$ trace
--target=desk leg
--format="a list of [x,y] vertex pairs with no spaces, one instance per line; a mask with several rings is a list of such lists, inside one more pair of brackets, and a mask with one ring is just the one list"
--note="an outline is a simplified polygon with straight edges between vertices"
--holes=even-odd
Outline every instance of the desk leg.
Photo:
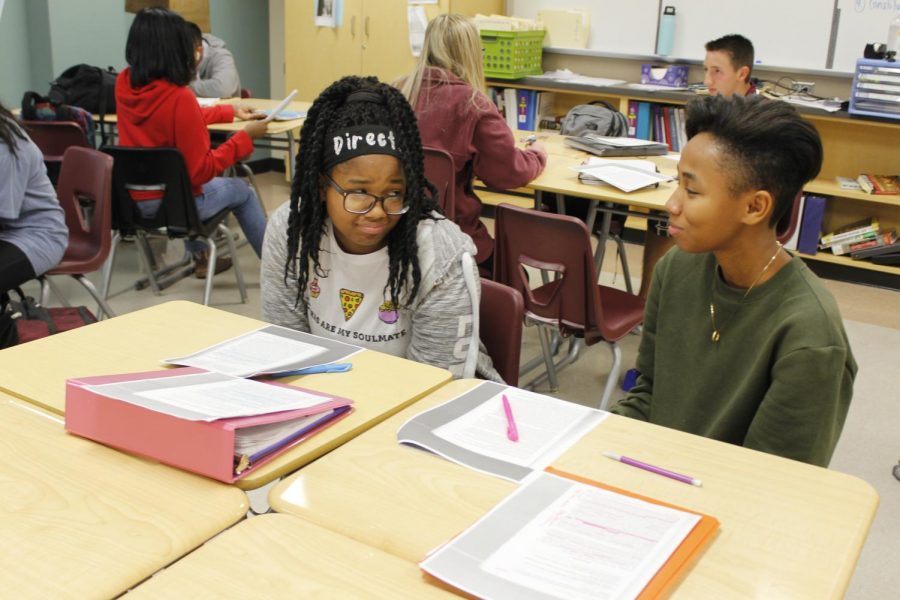
[[[595,254],[595,273],[599,276],[601,267],[605,253],[605,245],[608,238],[611,225],[611,221],[612,213],[608,211],[603,211],[601,226],[598,236],[598,245]],[[599,208],[594,204],[589,211],[587,222],[590,231],[592,231],[597,209]],[[604,203],[604,206],[609,207],[611,203]]]

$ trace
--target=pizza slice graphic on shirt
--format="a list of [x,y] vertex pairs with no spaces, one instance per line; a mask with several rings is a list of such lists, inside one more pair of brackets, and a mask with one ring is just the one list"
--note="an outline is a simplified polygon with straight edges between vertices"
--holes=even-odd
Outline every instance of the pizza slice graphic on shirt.
[[341,288],[340,291],[340,297],[342,310],[344,314],[345,321],[349,321],[358,309],[364,298],[364,293]]

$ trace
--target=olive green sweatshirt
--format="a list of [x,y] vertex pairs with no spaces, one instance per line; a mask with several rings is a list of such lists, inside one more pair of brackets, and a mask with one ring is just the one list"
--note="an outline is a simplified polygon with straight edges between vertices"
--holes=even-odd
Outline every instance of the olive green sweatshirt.
[[[801,461],[826,467],[838,440],[849,406],[857,367],[834,298],[798,257],[745,296],[745,290],[731,288],[721,278],[713,254],[689,254],[674,248],[657,264],[647,304],[637,366],[641,374],[635,387],[612,409],[614,413]],[[722,338],[715,344],[711,339],[710,299],[715,303],[715,319]]]

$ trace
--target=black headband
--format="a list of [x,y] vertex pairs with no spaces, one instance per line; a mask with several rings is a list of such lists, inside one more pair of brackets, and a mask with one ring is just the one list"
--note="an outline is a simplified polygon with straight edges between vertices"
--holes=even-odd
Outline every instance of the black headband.
[[[327,171],[336,165],[362,155],[377,154],[390,155],[402,160],[400,150],[393,130],[389,127],[381,125],[360,125],[331,131],[326,135],[322,168]],[[370,92],[358,92],[355,94],[368,93]]]

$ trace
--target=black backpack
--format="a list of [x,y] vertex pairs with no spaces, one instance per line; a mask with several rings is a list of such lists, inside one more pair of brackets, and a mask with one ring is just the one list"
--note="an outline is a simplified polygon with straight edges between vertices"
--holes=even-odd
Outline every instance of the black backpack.
[[51,82],[48,97],[51,103],[55,105],[68,105],[80,107],[94,114],[99,114],[102,122],[104,115],[116,113],[115,96],[115,85],[117,72],[109,66],[106,70],[85,64],[78,64],[67,69],[55,80]]

